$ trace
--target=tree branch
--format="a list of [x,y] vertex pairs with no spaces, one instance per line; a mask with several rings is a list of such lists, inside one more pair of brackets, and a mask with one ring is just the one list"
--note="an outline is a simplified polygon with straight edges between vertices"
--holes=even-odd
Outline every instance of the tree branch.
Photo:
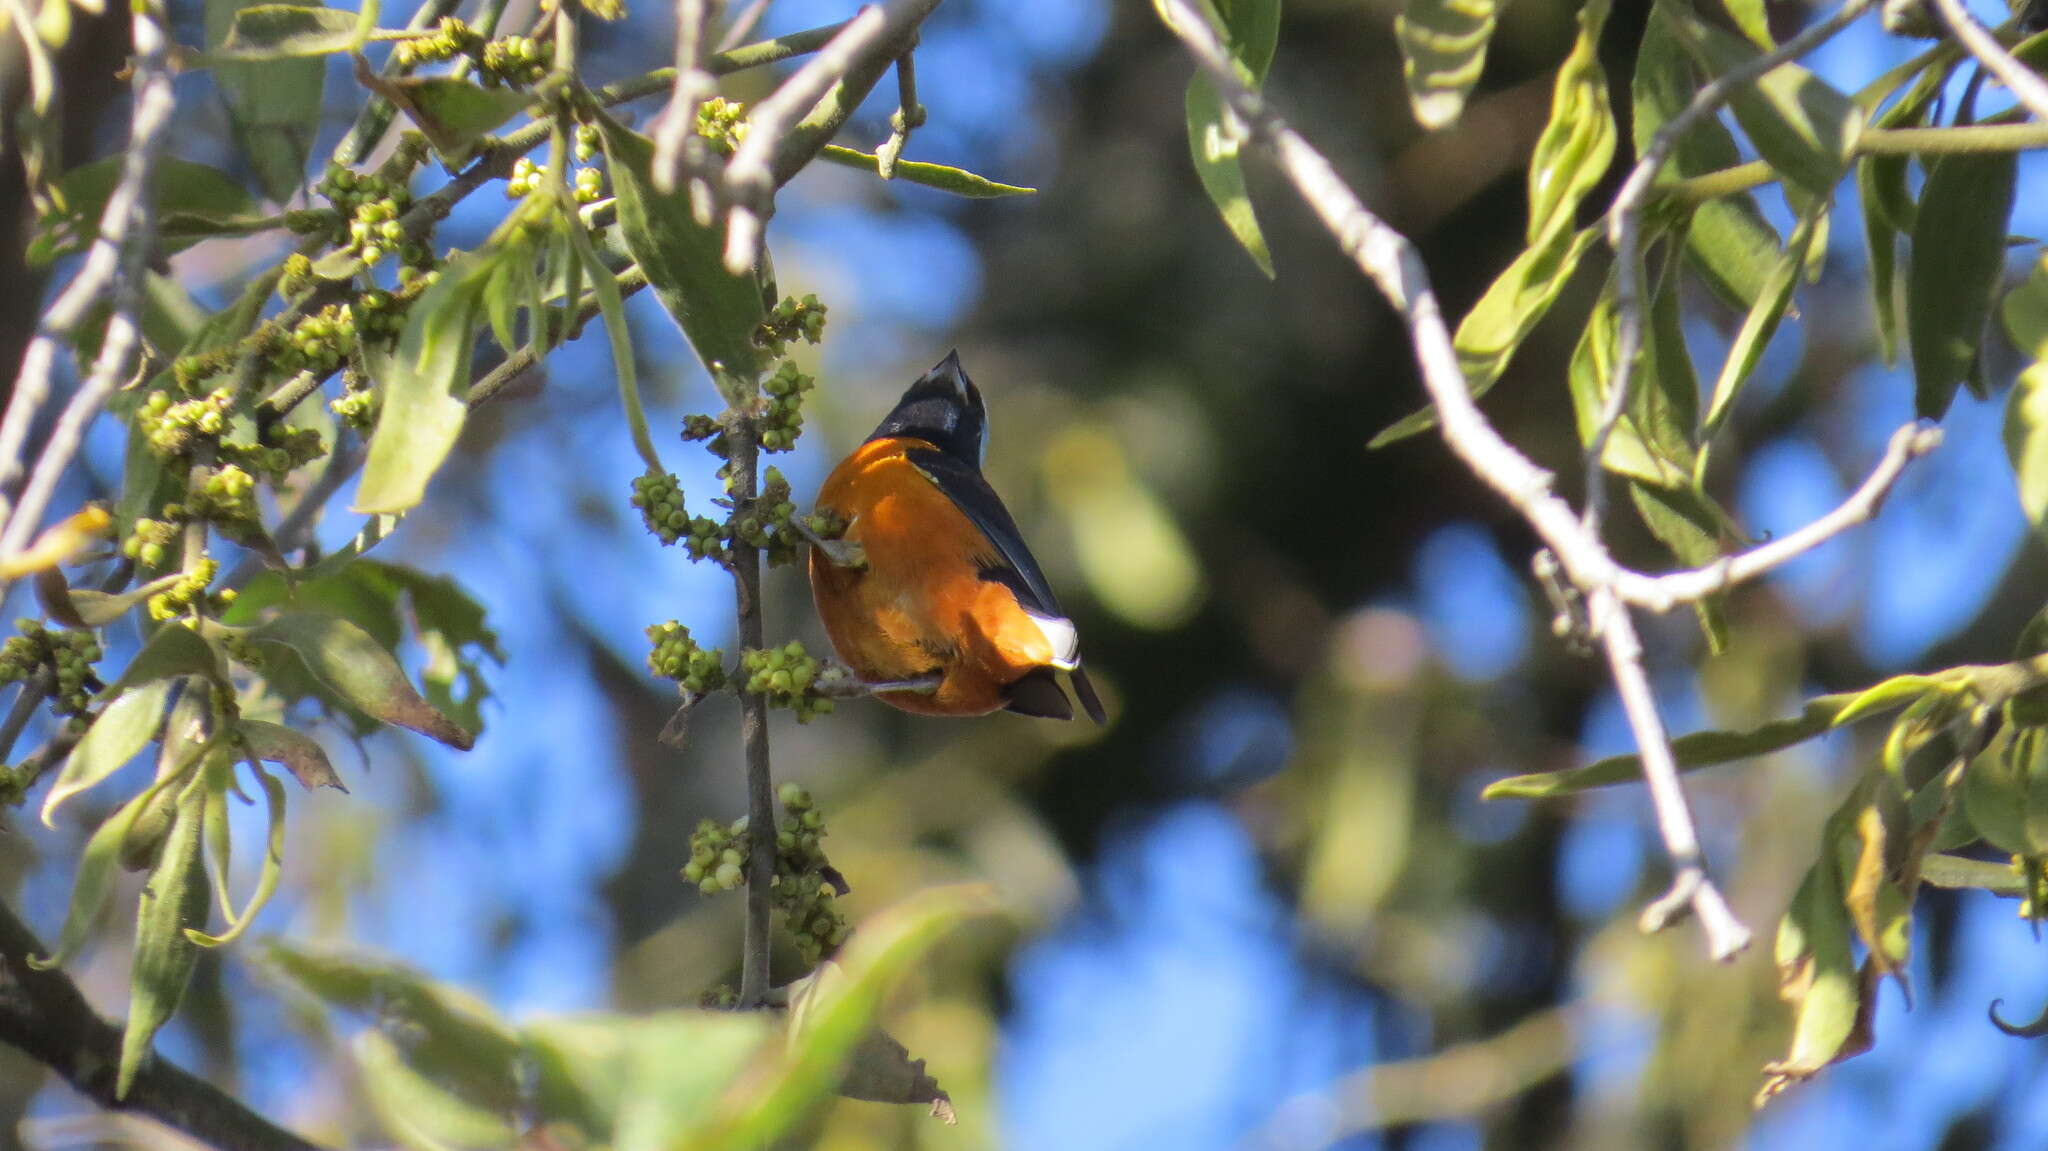
[[61,969],[37,970],[28,960],[48,953],[10,908],[0,905],[0,1039],[51,1069],[82,1094],[107,1109],[145,1115],[223,1151],[315,1151],[317,1145],[277,1127],[230,1096],[154,1054],[145,1061],[125,1098],[115,1098],[115,1087],[122,1035],[120,1029],[99,1016]]
[[1959,0],[1929,0],[1955,39],[1987,70],[1997,77],[2038,120],[2048,121],[2048,83],[2005,49],[1993,35],[1971,15]]
[[[741,688],[738,692],[741,703],[749,805],[749,841],[745,921],[739,1006],[745,1010],[765,1005],[770,990],[771,896],[777,853],[774,789],[770,759],[767,696]],[[739,643],[743,650],[765,648],[765,628],[761,600],[761,549],[735,535],[731,543],[729,566],[734,576]],[[750,513],[757,494],[758,438],[752,412],[736,405],[727,413],[726,426],[731,480],[729,488],[735,515]]]
[[[34,534],[59,479],[77,452],[85,428],[123,377],[140,340],[140,281],[153,239],[155,215],[149,187],[174,105],[169,60],[170,43],[155,9],[139,3],[132,13],[134,103],[129,142],[121,178],[103,210],[98,237],[82,268],[44,317],[25,356],[4,418],[0,423],[0,557],[14,557]],[[55,427],[18,506],[10,512],[5,489],[23,472],[27,434],[48,394],[58,346],[101,300],[108,298],[115,304],[97,358]]]
[[654,136],[655,150],[651,175],[658,190],[672,192],[685,172],[689,176],[693,208],[707,226],[710,221],[712,187],[707,178],[713,168],[706,143],[696,130],[697,113],[703,101],[716,91],[716,81],[702,66],[704,41],[710,26],[722,7],[721,0],[675,0],[676,74],[671,100],[661,114]]
[[1585,592],[1651,782],[1660,831],[1678,873],[1670,895],[1652,906],[1660,913],[1646,927],[1669,923],[1668,902],[1677,897],[1698,913],[1714,957],[1727,960],[1748,944],[1750,936],[1705,875],[1697,835],[1678,780],[1675,763],[1642,668],[1640,644],[1626,605],[1614,588],[1622,572],[1599,540],[1550,489],[1551,477],[1501,438],[1471,400],[1450,334],[1419,255],[1405,237],[1372,214],[1318,152],[1240,80],[1214,29],[1188,0],[1160,0],[1169,25],[1186,44],[1255,141],[1272,151],[1282,174],[1403,319],[1411,337],[1424,385],[1438,409],[1441,433],[1450,449],[1527,520],[1558,555],[1573,581]]

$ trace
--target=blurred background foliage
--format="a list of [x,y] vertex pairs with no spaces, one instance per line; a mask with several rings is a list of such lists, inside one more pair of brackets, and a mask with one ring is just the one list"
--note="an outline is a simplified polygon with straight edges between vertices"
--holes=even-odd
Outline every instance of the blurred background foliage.
[[[2048,1125],[2040,1049],[1985,1022],[1998,996],[2028,1017],[2048,990],[2039,944],[2010,904],[1975,891],[1922,894],[1913,1009],[1885,990],[1873,1050],[1752,1113],[1761,1067],[1786,1046],[1767,939],[1731,967],[1709,964],[1689,929],[1642,938],[1633,913],[1666,879],[1644,796],[1630,787],[1547,804],[1478,799],[1489,782],[1629,749],[1602,667],[1554,641],[1525,565],[1536,541],[1431,438],[1368,453],[1365,442],[1419,402],[1404,333],[1352,267],[1254,156],[1247,170],[1278,276],[1269,283],[1221,226],[1189,167],[1180,94],[1191,64],[1140,2],[949,0],[925,26],[917,63],[930,118],[907,152],[1041,190],[1035,197],[970,203],[828,167],[804,173],[769,227],[782,289],[832,305],[808,438],[781,466],[803,498],[923,368],[957,345],[994,413],[988,468],[1077,619],[1115,721],[1104,731],[1009,716],[941,723],[857,702],[808,727],[775,720],[776,769],[819,797],[855,921],[940,882],[988,880],[1022,919],[954,933],[918,967],[885,1022],[951,1093],[960,1124],[854,1100],[828,1107],[799,1142],[823,1148],[2035,1147]],[[744,811],[735,708],[707,704],[680,754],[656,741],[674,697],[642,670],[646,624],[679,617],[707,644],[732,642],[727,577],[656,545],[625,502],[640,465],[617,418],[604,335],[594,327],[470,421],[454,462],[382,557],[452,576],[484,606],[501,648],[475,750],[460,754],[400,735],[327,739],[350,788],[293,804],[284,886],[256,928],[296,942],[370,948],[477,994],[503,1019],[685,1007],[735,971],[741,907],[680,882],[688,827]],[[1908,473],[1879,520],[1729,598],[1729,652],[1708,661],[1690,617],[1649,622],[1650,664],[1675,729],[1748,726],[1898,671],[2006,659],[2048,575],[1998,447],[1998,403],[1961,394],[1946,421],[1947,446]],[[1566,0],[1509,4],[1460,126],[1430,135],[1413,122],[1386,2],[1289,0],[1269,90],[1371,203],[1418,241],[1450,313],[1460,314],[1523,244],[1524,168],[1577,23]],[[1711,482],[1754,536],[1783,533],[1840,500],[1913,411],[1911,372],[1878,361],[1853,203],[1843,204],[1826,261],[1733,415]],[[345,1145],[377,1142],[342,1025],[306,1008],[251,953],[210,954],[162,1049],[300,1132]],[[1774,924],[1873,732],[1851,732],[1688,780],[1716,868],[1748,923]],[[1572,485],[1581,471],[1563,371],[1598,277],[1581,276],[1487,401],[1501,431]],[[65,167],[120,147],[112,71],[127,48],[121,20],[83,15],[62,64]],[[25,1061],[0,1051],[0,1124],[34,1147],[157,1137],[94,1112]],[[46,937],[61,917],[85,825],[10,817],[0,848],[13,901]],[[655,428],[717,405],[710,384],[655,300],[627,303]],[[623,23],[587,27],[593,81],[664,64],[672,35],[665,5],[640,3]],[[216,308],[284,250],[268,237],[207,243],[171,259],[178,282]],[[208,77],[181,77],[173,152],[249,176]],[[0,235],[0,355],[17,358],[41,299],[12,228]],[[1866,21],[1811,62],[1847,90],[1911,52]],[[769,578],[768,633],[827,649],[799,574]],[[104,1008],[122,1002],[128,959],[119,915],[75,971]],[[1610,77],[1626,78],[1648,6],[1618,3],[1600,44]],[[1697,292],[1686,333],[1708,363],[1741,319]],[[778,34],[845,18],[843,0],[775,0],[763,31]],[[74,503],[117,484],[120,430],[99,428]],[[441,246],[474,247],[503,213],[479,196],[442,226]],[[321,153],[352,119],[358,92],[331,63]],[[869,148],[887,134],[887,83],[848,133]],[[661,435],[689,490],[710,490],[710,462]],[[2048,200],[2021,198],[2012,231],[2048,235]],[[1656,545],[1616,526],[1621,558],[1654,567]],[[0,165],[0,211],[22,217],[20,172]],[[180,41],[201,41],[197,6],[171,5]],[[2017,360],[1992,346],[1989,377],[2003,387]],[[24,97],[19,59],[4,68],[9,109]],[[725,91],[747,100],[767,81],[743,73]]]

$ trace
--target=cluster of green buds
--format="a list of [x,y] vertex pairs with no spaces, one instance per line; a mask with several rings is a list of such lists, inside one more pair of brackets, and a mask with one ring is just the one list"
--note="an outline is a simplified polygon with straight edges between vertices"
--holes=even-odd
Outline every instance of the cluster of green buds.
[[688,528],[690,518],[684,507],[682,490],[676,475],[649,470],[632,481],[633,494],[630,500],[631,505],[640,512],[646,528],[666,546],[674,544]]
[[573,155],[578,164],[590,164],[602,151],[602,140],[598,127],[594,124],[585,123],[577,126],[574,136],[573,147]]
[[239,343],[231,342],[208,350],[179,357],[172,362],[172,377],[178,389],[188,395],[199,394],[202,384],[233,366],[240,357],[243,349]]
[[310,428],[296,428],[274,423],[261,429],[258,442],[253,444],[221,443],[218,458],[275,484],[297,469],[326,454],[319,432]]
[[343,372],[344,394],[329,402],[330,411],[347,426],[366,433],[374,427],[378,409],[377,398],[371,382],[365,375],[351,368]]
[[529,37],[514,35],[494,40],[484,45],[479,60],[480,77],[487,88],[501,85],[524,86],[537,82],[546,76],[549,68],[548,58],[540,45]]
[[595,203],[604,197],[605,183],[603,174],[597,167],[585,166],[576,169],[572,187],[573,196],[577,203],[586,205]]
[[304,253],[294,252],[284,258],[276,290],[279,298],[287,304],[311,292],[317,283],[314,275],[312,259]]
[[736,148],[745,131],[746,105],[719,97],[712,97],[701,104],[698,109],[696,129],[699,135],[711,141],[723,151],[729,152]]
[[783,783],[777,793],[787,817],[777,831],[777,858],[773,902],[784,913],[785,923],[800,953],[812,965],[845,942],[850,930],[843,914],[837,909],[835,879],[820,844],[825,832],[822,817],[807,790],[795,783]]
[[259,512],[255,500],[255,476],[233,463],[206,470],[193,491],[190,506],[184,509],[189,517],[217,524],[232,535],[242,530],[260,526]]
[[782,648],[748,649],[741,654],[741,666],[745,691],[764,695],[771,706],[790,709],[800,722],[807,723],[813,716],[831,713],[835,705],[833,699],[814,690],[822,667],[819,661],[807,653],[800,641],[793,640]]
[[530,158],[523,156],[516,160],[506,182],[505,193],[509,199],[521,199],[541,188],[549,170],[547,165],[537,163]]
[[272,363],[282,371],[293,373],[303,371],[325,374],[338,368],[357,347],[359,334],[353,309],[349,304],[335,304],[299,319],[272,357]]
[[63,715],[82,716],[88,709],[92,695],[101,686],[91,667],[104,653],[93,631],[50,629],[34,619],[24,618],[16,621],[17,634],[0,647],[0,685],[18,682],[45,668],[49,669],[53,710]]
[[207,589],[218,573],[218,562],[209,556],[202,558],[175,583],[169,589],[151,596],[146,607],[153,620],[169,620],[177,618],[205,600]]
[[[237,663],[253,671],[261,672],[264,667],[264,658],[257,643],[250,638],[247,629],[222,628],[218,634],[221,646],[228,656]],[[223,595],[230,594],[224,590]]]
[[652,647],[647,662],[650,673],[676,681],[682,691],[699,695],[722,688],[726,681],[722,652],[715,648],[703,648],[694,641],[688,629],[674,620],[646,628],[646,635]]
[[227,429],[229,412],[234,402],[233,390],[225,387],[198,398],[174,402],[167,391],[151,392],[138,410],[136,420],[151,451],[160,458],[169,459],[188,453],[199,439],[216,439]]
[[355,316],[358,336],[362,341],[381,340],[394,344],[403,331],[406,321],[405,308],[419,292],[407,291],[396,295],[378,288],[370,288],[358,295],[349,308]]
[[770,452],[788,451],[794,447],[803,425],[803,396],[815,388],[815,379],[797,368],[793,362],[784,360],[762,386],[767,399],[758,422],[760,444],[763,450]]
[[743,816],[726,826],[709,819],[701,820],[690,841],[691,855],[682,872],[685,879],[694,884],[706,895],[739,888],[745,881],[745,865],[749,855],[747,834],[750,820]]
[[788,481],[776,467],[765,469],[763,485],[757,497],[749,507],[732,515],[728,531],[733,541],[762,549],[772,567],[792,563],[800,553],[800,539],[790,524],[796,511]]
[[179,525],[176,521],[137,518],[130,534],[123,542],[122,549],[124,555],[146,569],[160,569],[168,558],[168,548],[178,539]]
[[754,334],[754,342],[772,355],[781,356],[785,345],[800,338],[808,344],[817,345],[822,341],[828,308],[813,294],[806,294],[801,300],[786,296],[757,328]]
[[458,55],[476,55],[483,49],[484,37],[459,18],[451,16],[443,18],[432,35],[400,42],[394,50],[393,59],[400,67],[411,68],[426,64],[444,62]]
[[407,266],[417,268],[431,265],[431,255],[425,244],[410,239],[400,218],[411,205],[411,194],[404,180],[379,173],[361,174],[334,163],[317,188],[347,220],[345,235],[334,235],[334,241],[369,265],[376,265],[386,254],[401,253]]

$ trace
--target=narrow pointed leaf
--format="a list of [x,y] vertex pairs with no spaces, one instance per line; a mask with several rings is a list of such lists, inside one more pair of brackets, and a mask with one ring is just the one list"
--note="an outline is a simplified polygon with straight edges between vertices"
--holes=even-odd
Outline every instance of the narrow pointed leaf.
[[1198,179],[1232,235],[1268,279],[1276,275],[1269,249],[1258,222],[1245,182],[1240,156],[1244,142],[1242,131],[1208,77],[1199,74],[1192,79],[1185,95],[1185,112],[1190,149]]
[[[939,164],[899,159],[894,168],[894,179],[932,188],[966,198],[983,199],[1035,194],[1037,189],[998,182],[960,168]],[[826,145],[820,153],[820,159],[842,166],[879,174],[879,161],[874,154],[838,145]]]
[[98,716],[68,756],[61,772],[46,796],[41,815],[44,825],[54,827],[54,813],[67,799],[97,785],[138,755],[155,737],[162,720],[171,684],[160,679],[121,694]]
[[1411,109],[1420,125],[1433,131],[1456,123],[1470,93],[1483,73],[1488,46],[1497,25],[1497,6],[1494,0],[1407,0],[1395,23],[1396,40],[1400,50]]
[[210,890],[204,870],[201,841],[204,819],[204,789],[192,786],[178,803],[176,820],[157,863],[141,893],[137,915],[128,1018],[123,1037],[115,1095],[124,1099],[151,1047],[154,1036],[173,1015],[188,985],[199,951],[187,934],[187,929],[204,926],[210,904]]
[[247,638],[260,647],[297,656],[316,679],[348,703],[375,719],[412,730],[463,751],[472,747],[474,737],[423,700],[390,652],[355,624],[341,618],[306,612],[290,612],[248,630]]
[[268,833],[265,853],[256,886],[244,907],[237,913],[223,900],[223,912],[230,924],[228,930],[218,935],[208,935],[195,926],[187,926],[185,933],[190,942],[203,947],[220,947],[232,942],[244,934],[250,924],[273,896],[280,880],[284,848],[286,793],[281,781],[265,772],[257,771],[256,776],[265,796],[268,815]]
[[2015,202],[2016,160],[2015,154],[1945,155],[1934,160],[1925,183],[1912,234],[1906,294],[1908,336],[1915,377],[1916,412],[1923,418],[1940,419],[1946,412],[1957,388],[1972,374],[2004,263],[2008,222]]
[[360,45],[357,13],[295,3],[264,3],[244,7],[234,13],[227,32],[217,47],[202,56],[202,67],[227,62],[266,62],[301,57],[313,57],[352,50]]
[[237,726],[249,755],[261,761],[281,763],[304,788],[310,791],[326,786],[346,792],[329,758],[319,742],[302,733],[281,725],[253,720],[243,720]]
[[420,503],[428,484],[458,440],[468,410],[465,403],[483,289],[494,270],[488,258],[474,252],[449,263],[441,272],[441,278],[413,304],[395,354],[366,356],[381,392],[381,410],[354,501],[354,511],[369,513],[401,513]]
[[159,794],[186,778],[186,772],[158,780],[146,790],[128,801],[107,818],[88,840],[80,856],[64,924],[61,929],[57,948],[46,958],[30,957],[30,965],[42,969],[60,967],[79,952],[106,902],[118,872],[122,847],[137,818],[155,801]]
[[758,377],[764,361],[753,335],[765,316],[761,290],[754,277],[733,275],[723,267],[724,230],[695,222],[686,187],[667,194],[657,191],[651,177],[653,142],[601,115],[598,121],[617,202],[620,231],[628,251],[646,275],[650,286],[716,379],[727,373],[750,381]]
[[1724,424],[1772,338],[1788,312],[1807,253],[1814,244],[1818,223],[1823,214],[1801,217],[1783,253],[1778,258],[1732,341],[1714,385],[1702,436],[1712,438]]
[[[302,186],[321,119],[326,65],[322,58],[282,58],[262,61],[227,61],[214,66],[213,74],[228,105],[230,124],[266,195],[277,202],[289,200]],[[214,49],[224,44],[240,12],[258,6],[242,0],[205,0],[206,43]],[[323,7],[317,1],[295,5],[260,5],[265,8],[293,6],[317,11]],[[356,15],[344,12],[352,27]]]
[[1528,172],[1529,213],[1526,236],[1533,247],[1558,230],[1573,227],[1580,202],[1605,173],[1616,147],[1617,133],[1609,100],[1607,80],[1597,50],[1610,6],[1609,0],[1589,0],[1578,13],[1579,33],[1555,81],[1550,117],[1533,151]]
[[[1783,64],[1766,73],[1759,81],[1736,88],[1729,102],[1736,119],[1759,152],[1793,184],[1812,197],[1827,200],[1846,170],[1865,120],[1864,112],[1845,96],[1796,64]],[[1760,55],[1755,46],[1672,5],[1664,5],[1676,35],[1705,71],[1720,76]]]

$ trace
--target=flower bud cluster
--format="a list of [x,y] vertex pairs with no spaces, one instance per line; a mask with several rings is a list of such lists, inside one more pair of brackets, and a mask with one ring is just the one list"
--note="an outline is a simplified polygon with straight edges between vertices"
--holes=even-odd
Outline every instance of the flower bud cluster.
[[766,696],[769,706],[791,709],[799,722],[807,722],[816,715],[829,714],[835,709],[833,699],[814,691],[822,664],[807,653],[801,642],[794,640],[781,648],[749,649],[741,653],[741,669],[745,691]]
[[137,518],[128,538],[122,544],[123,554],[145,569],[161,569],[168,557],[167,549],[178,538],[179,524],[174,521]]
[[152,453],[164,460],[187,454],[200,439],[216,439],[227,429],[229,412],[235,399],[232,389],[223,387],[201,397],[175,402],[169,393],[161,390],[151,392],[137,411],[136,420]]
[[699,694],[718,690],[726,684],[722,650],[698,646],[687,628],[671,620],[645,629],[652,648],[646,662],[651,674],[676,681],[683,691]]
[[549,68],[547,55],[539,44],[529,37],[514,35],[487,42],[483,47],[479,61],[479,75],[486,87],[495,87],[503,85],[524,86],[537,82],[546,76]]
[[732,151],[745,134],[746,106],[741,103],[727,100],[722,97],[712,97],[699,105],[696,128],[699,135],[711,141],[726,153]]
[[394,50],[393,59],[402,67],[410,68],[426,64],[444,62],[458,55],[475,55],[483,49],[484,37],[459,18],[451,16],[443,18],[432,36],[400,42]]
[[418,271],[432,266],[431,250],[425,242],[410,237],[401,219],[413,201],[405,179],[378,173],[361,174],[337,164],[331,166],[316,189],[330,200],[346,222],[345,230],[331,234],[331,240],[372,267],[388,255],[398,253],[407,267]]
[[47,667],[51,674],[52,709],[63,715],[82,716],[87,712],[93,694],[102,686],[90,666],[102,657],[103,651],[93,631],[52,629],[31,618],[16,620],[17,634],[0,647],[0,684],[16,683]]
[[762,449],[769,452],[789,451],[794,447],[803,425],[803,397],[815,387],[815,378],[802,372],[790,361],[784,360],[773,374],[761,384],[767,400],[759,420],[759,435]]
[[683,877],[708,895],[739,888],[745,882],[745,864],[749,855],[747,835],[749,820],[744,816],[725,826],[709,819],[702,820],[690,839],[691,857],[682,871]]
[[813,294],[806,294],[801,300],[786,296],[756,329],[753,342],[775,356],[782,356],[786,344],[801,338],[806,344],[817,345],[822,341],[828,308]]
[[785,916],[785,923],[801,955],[812,965],[845,942],[851,928],[836,905],[837,890],[828,877],[830,866],[819,843],[825,834],[822,817],[806,789],[794,783],[783,783],[777,795],[787,815],[777,832],[777,867],[772,899]]
[[146,604],[150,617],[156,620],[171,620],[184,614],[204,600],[208,586],[218,573],[218,563],[210,556],[199,560],[180,580],[165,591],[151,596]]

